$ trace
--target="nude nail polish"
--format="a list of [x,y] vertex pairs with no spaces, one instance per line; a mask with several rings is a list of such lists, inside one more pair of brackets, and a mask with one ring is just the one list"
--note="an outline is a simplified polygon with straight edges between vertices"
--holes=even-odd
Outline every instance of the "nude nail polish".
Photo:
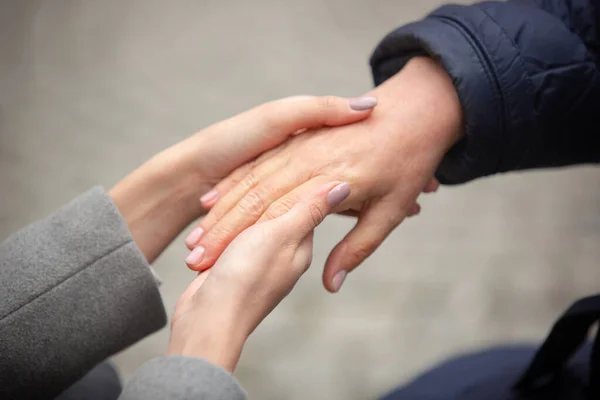
[[190,233],[185,240],[186,245],[191,246],[189,247],[196,245],[201,238],[204,232],[204,230],[200,227],[195,227]]
[[204,257],[205,251],[204,247],[198,246],[200,247],[197,247],[189,254],[185,260],[186,263],[190,265],[197,265],[201,263]]
[[332,281],[334,291],[337,292],[339,291],[346,277],[347,273],[348,272],[344,270],[340,270],[334,277]]
[[218,192],[215,190],[211,190],[205,194],[200,198],[200,202],[203,204],[209,204],[215,201],[218,197]]
[[377,98],[370,96],[366,96],[364,97],[360,97],[349,100],[349,105],[352,110],[358,111],[362,111],[374,108],[377,104]]
[[346,183],[339,184],[329,191],[328,196],[328,200],[330,207],[334,208],[342,202],[349,196],[350,192],[350,184]]

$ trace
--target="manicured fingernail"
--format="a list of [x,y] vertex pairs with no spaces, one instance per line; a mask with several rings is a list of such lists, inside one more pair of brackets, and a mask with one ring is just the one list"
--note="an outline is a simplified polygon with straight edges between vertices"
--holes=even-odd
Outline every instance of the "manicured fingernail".
[[349,196],[350,192],[350,184],[346,183],[339,184],[329,191],[328,196],[328,201],[331,208],[335,207],[345,200]]
[[377,98],[370,96],[365,97],[360,97],[349,100],[349,105],[352,110],[358,111],[362,111],[374,108],[377,104]]
[[332,281],[334,291],[337,292],[339,291],[344,281],[347,274],[347,271],[344,270],[340,270],[334,277]]
[[185,240],[186,245],[191,246],[189,247],[196,245],[202,236],[204,232],[204,230],[200,227],[195,227],[187,237]]
[[211,190],[205,194],[200,198],[200,202],[203,204],[209,204],[215,201],[218,197],[218,192],[215,190]]
[[205,250],[203,247],[199,246],[200,247],[197,247],[189,254],[185,260],[186,263],[190,265],[198,265],[203,260],[205,252]]

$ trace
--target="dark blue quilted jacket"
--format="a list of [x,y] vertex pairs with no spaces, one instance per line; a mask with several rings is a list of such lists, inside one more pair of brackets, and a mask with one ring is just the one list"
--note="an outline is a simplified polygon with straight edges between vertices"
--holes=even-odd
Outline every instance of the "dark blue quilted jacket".
[[449,184],[460,183],[482,176],[514,170],[600,162],[600,73],[599,69],[600,57],[600,0],[515,0],[506,2],[484,2],[469,6],[447,5],[435,11],[422,20],[402,27],[389,34],[377,47],[371,59],[375,83],[379,84],[398,72],[413,55],[426,54],[440,60],[452,78],[463,107],[466,137],[449,152],[440,166],[437,175],[441,182]]

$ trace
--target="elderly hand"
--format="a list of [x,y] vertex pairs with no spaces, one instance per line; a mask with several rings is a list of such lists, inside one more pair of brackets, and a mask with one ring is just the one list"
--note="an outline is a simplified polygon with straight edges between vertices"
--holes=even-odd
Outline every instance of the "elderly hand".
[[349,234],[337,245],[328,258],[323,275],[324,286],[333,293],[339,289],[347,273],[353,270],[377,248],[394,228],[413,210],[418,195],[429,186],[435,170],[445,153],[460,138],[462,121],[461,107],[450,78],[440,65],[428,58],[420,57],[410,61],[402,71],[370,93],[378,98],[378,106],[369,119],[346,127],[314,130],[303,134],[264,155],[252,164],[240,168],[217,186],[216,190],[220,198],[200,224],[195,240],[188,240],[188,246],[195,248],[186,262],[193,269],[201,271],[211,266],[227,246],[240,232],[258,221],[271,219],[283,214],[300,198],[320,184],[333,180],[348,181],[353,187],[352,195],[333,211],[358,214],[358,222]]

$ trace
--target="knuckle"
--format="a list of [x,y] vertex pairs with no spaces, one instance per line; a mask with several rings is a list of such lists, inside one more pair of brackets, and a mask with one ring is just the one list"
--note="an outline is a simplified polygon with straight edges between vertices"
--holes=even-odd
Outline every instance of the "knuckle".
[[337,98],[334,96],[323,96],[319,98],[319,104],[322,109],[326,111],[332,110],[336,108],[337,102]]
[[284,198],[271,205],[267,210],[265,214],[266,219],[271,220],[279,217],[285,214],[291,210],[295,203],[292,199],[288,198]]
[[314,227],[318,226],[325,218],[326,216],[326,210],[325,210],[323,205],[319,203],[311,203],[309,206],[309,213]]
[[225,213],[224,211],[220,209],[219,204],[218,204],[209,211],[209,212],[202,220],[199,224],[205,232],[211,230],[214,225],[224,217]]
[[211,253],[212,253],[225,247],[232,239],[232,232],[228,229],[222,226],[216,226],[208,232],[206,236],[202,239],[201,243],[209,244],[211,249]]
[[263,195],[260,190],[254,189],[247,193],[240,201],[237,206],[240,211],[244,214],[251,217],[256,218],[261,216],[265,210],[265,206],[266,202]]
[[225,182],[230,185],[229,186],[233,187],[239,185],[243,179],[249,175],[251,175],[251,172],[254,166],[254,164],[249,163],[245,166],[241,167],[237,170],[235,171],[227,178],[229,182]]
[[257,183],[257,178],[255,174],[251,171],[244,176],[244,177],[239,180],[239,184],[243,190],[249,190],[253,188]]

